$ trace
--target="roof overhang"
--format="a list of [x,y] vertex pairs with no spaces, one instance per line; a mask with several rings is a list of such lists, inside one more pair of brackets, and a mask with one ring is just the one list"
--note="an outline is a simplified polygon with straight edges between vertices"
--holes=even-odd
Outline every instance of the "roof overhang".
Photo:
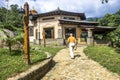
[[60,24],[66,24],[75,25],[79,25],[79,27],[82,27],[80,28],[87,30],[85,29],[90,28],[94,31],[105,31],[103,32],[107,31],[106,32],[115,30],[116,28],[117,27],[104,26],[97,26],[100,24],[98,22],[84,21],[74,20],[60,19],[59,18]]
[[104,26],[96,26],[96,29],[116,29],[116,27]]
[[97,26],[95,27],[94,27],[93,31],[101,31],[108,32],[112,31],[116,29],[116,27],[104,26]]
[[78,13],[66,11],[58,9],[48,12],[38,14],[39,17],[51,16],[56,15],[61,15],[74,16],[78,16],[79,17],[83,20],[87,19],[86,18],[86,17],[84,13]]
[[99,23],[97,22],[93,22],[87,21],[83,20],[85,21],[81,20],[82,21],[77,20],[73,20],[63,19],[59,19],[61,25],[62,24],[67,24],[80,25],[89,25],[98,26]]

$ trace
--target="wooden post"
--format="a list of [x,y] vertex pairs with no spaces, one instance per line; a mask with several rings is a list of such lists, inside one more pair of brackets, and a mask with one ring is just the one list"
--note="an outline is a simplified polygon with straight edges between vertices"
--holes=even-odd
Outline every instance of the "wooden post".
[[28,53],[30,52],[29,48],[30,50],[29,45],[29,26],[28,28],[29,20],[29,6],[27,2],[24,4],[24,12],[25,10],[24,17],[24,58],[26,63],[29,64],[30,64],[30,54]]
[[44,43],[44,47],[46,47],[46,41],[45,34],[46,36],[45,30],[43,30],[43,34],[42,32]]

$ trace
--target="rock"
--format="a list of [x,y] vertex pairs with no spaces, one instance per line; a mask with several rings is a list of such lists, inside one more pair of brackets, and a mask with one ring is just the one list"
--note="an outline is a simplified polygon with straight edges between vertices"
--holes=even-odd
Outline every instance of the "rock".
[[49,52],[45,52],[46,56],[47,54],[47,58],[53,57],[52,56]]

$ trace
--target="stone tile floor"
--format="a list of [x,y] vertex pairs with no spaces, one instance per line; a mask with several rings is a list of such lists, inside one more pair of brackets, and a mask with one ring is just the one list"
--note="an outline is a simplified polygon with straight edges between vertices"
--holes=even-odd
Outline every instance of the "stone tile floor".
[[111,72],[104,68],[98,63],[92,60],[87,58],[87,56],[83,53],[83,49],[86,47],[84,46],[80,47],[78,47],[77,50],[74,51],[75,59],[71,59],[69,54],[69,50],[68,48],[64,49],[63,49],[57,53],[57,55],[52,59],[56,62],[55,63],[53,67],[41,80],[120,80],[120,76],[119,76],[116,74]]

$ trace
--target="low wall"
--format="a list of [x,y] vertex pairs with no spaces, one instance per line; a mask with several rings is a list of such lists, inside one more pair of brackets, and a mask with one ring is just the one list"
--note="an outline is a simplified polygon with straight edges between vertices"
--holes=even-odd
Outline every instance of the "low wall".
[[[46,45],[50,45],[59,46],[63,45],[63,39],[46,39]],[[41,40],[41,44],[44,45],[44,40]]]
[[94,40],[94,45],[109,45],[111,43],[109,41],[101,40]]
[[52,65],[53,60],[51,59],[53,58],[50,58],[44,61],[39,64],[33,66],[29,69],[28,70],[17,75],[13,77],[6,79],[9,80],[40,80],[50,69]]

